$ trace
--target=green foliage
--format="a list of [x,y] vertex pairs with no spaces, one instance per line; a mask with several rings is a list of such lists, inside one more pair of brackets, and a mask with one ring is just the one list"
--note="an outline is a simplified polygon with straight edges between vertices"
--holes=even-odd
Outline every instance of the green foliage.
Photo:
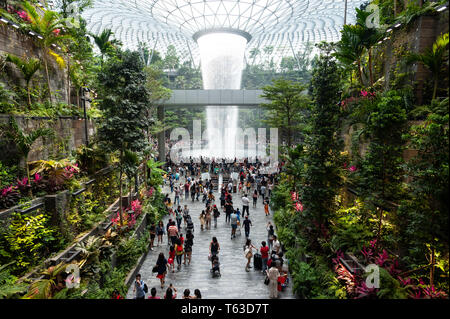
[[16,282],[18,278],[10,273],[8,268],[12,263],[0,266],[0,299],[16,299],[27,291],[27,285],[23,283],[20,284]]
[[270,103],[261,104],[262,107],[268,110],[266,123],[271,127],[278,127],[281,131],[281,137],[288,147],[292,146],[294,142],[294,132],[300,132],[305,130],[307,114],[309,113],[305,112],[309,109],[311,101],[306,94],[306,86],[300,83],[287,80],[281,78],[273,81],[273,86],[264,86],[262,97],[270,101]]
[[23,215],[19,213],[14,213],[11,217],[10,224],[4,235],[7,245],[6,249],[2,251],[3,257],[11,258],[15,260],[14,271],[23,271],[34,265],[37,261],[48,255],[57,244],[56,232],[49,226],[49,219],[45,214],[31,215]]

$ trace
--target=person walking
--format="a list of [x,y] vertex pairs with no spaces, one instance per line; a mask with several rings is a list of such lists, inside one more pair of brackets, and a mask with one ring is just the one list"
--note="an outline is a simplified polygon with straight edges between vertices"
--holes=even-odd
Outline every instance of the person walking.
[[187,220],[187,225],[186,227],[187,231],[191,231],[193,234],[194,230],[194,224],[190,215],[188,215]]
[[249,237],[250,232],[250,228],[252,225],[252,223],[250,219],[249,220],[249,216],[245,216],[245,218],[243,222],[241,227],[244,227],[245,235],[246,239],[250,238]]
[[206,215],[204,210],[203,210],[200,215],[199,217],[201,226],[201,231],[203,231],[206,221]]
[[176,241],[175,248],[176,257],[177,263],[177,270],[180,270],[181,268],[182,258],[184,254],[184,250],[183,245],[179,237]]
[[187,206],[187,205],[184,206],[183,215],[184,224],[185,228],[187,224],[187,218],[189,215],[189,210]]
[[269,254],[269,247],[267,246],[265,241],[262,241],[260,250],[262,261],[262,272],[264,273],[267,269],[267,265]]
[[216,205],[214,205],[213,212],[214,223],[214,227],[217,228],[217,219],[220,215],[219,209],[218,209]]
[[154,223],[151,223],[151,225],[149,229],[150,235],[150,250],[153,251],[154,244],[154,240],[156,236],[156,227]]
[[161,243],[162,246],[163,240],[163,236],[165,233],[164,225],[162,221],[161,220],[158,224],[157,228],[156,226],[156,231],[158,238],[157,247]]
[[144,282],[145,281],[141,280],[141,275],[139,274],[137,274],[133,291],[135,294],[135,299],[145,299]]
[[165,276],[167,272],[167,260],[164,256],[164,253],[161,252],[158,257],[155,268],[157,272],[157,276],[156,277],[160,279],[161,287],[162,289],[164,286],[165,280]]
[[205,217],[206,225],[206,229],[208,229],[208,231],[211,227],[211,218],[212,220],[211,212],[211,208],[209,205],[206,210]]
[[273,250],[277,253],[275,254],[279,254],[281,251],[281,245],[279,241],[278,240],[276,235],[273,235]]
[[278,268],[280,264],[278,260],[271,264],[270,269],[266,271],[267,275],[269,279],[269,298],[278,298],[278,278],[280,275]]
[[175,194],[174,201],[173,205],[179,205],[180,203],[180,190],[178,186],[175,186],[175,190],[174,188]]
[[232,202],[230,201],[226,201],[225,205],[226,221],[227,223],[230,222],[230,217],[233,211],[233,209]]
[[189,229],[186,234],[186,237],[184,245],[184,252],[185,250],[184,256],[184,260],[183,264],[186,265],[186,260],[188,261],[188,265],[190,265],[192,253],[192,249],[194,236],[192,232]]
[[255,188],[253,195],[252,194],[253,200],[253,208],[257,208],[256,207],[258,196],[258,192]]
[[257,250],[257,248],[252,244],[250,239],[248,239],[247,238],[246,243],[244,246],[244,255],[247,260],[247,263],[245,269],[248,272],[250,268],[252,268],[250,264],[251,263],[251,259],[253,256],[253,249]]
[[231,233],[231,239],[235,238],[236,236],[236,231],[238,223],[238,217],[236,213],[236,212],[233,211],[230,215]]
[[269,208],[269,199],[267,196],[264,200],[264,206],[265,216],[269,216],[270,215]]
[[266,193],[266,187],[265,185],[261,185],[260,192],[263,200],[264,200]]
[[269,221],[266,228],[268,233],[268,244],[269,250],[271,249],[273,245],[274,233],[274,228],[270,221]]
[[179,207],[178,205],[178,207],[175,213],[176,213],[176,219],[178,231],[182,230],[181,229],[181,225],[183,218],[183,212],[180,205]]
[[247,217],[249,214],[249,202],[250,202],[247,196],[247,194],[243,194],[245,195],[242,198],[242,206],[243,204],[242,214],[244,215],[246,211],[247,213]]
[[210,241],[209,250],[209,256],[210,258],[215,255],[216,256],[217,256],[220,250],[220,246],[216,237],[213,237],[211,243]]
[[178,237],[178,230],[177,226],[176,226],[174,221],[172,221],[170,226],[169,226],[167,231],[170,241],[171,245],[175,245],[176,241],[176,240]]
[[174,265],[176,257],[175,246],[173,245],[171,245],[169,249],[169,256],[167,261],[169,269],[169,273],[170,272],[174,273]]

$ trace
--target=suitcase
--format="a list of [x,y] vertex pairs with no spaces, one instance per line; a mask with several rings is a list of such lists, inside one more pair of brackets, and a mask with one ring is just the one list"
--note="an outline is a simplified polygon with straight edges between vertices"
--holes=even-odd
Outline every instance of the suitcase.
[[262,258],[261,254],[257,253],[255,253],[253,257],[254,259],[254,269],[257,270],[262,270]]

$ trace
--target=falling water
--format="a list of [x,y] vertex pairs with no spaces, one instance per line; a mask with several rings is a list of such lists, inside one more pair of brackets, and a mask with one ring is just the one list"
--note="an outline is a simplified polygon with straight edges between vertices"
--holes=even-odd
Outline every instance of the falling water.
[[[242,72],[244,65],[244,54],[247,41],[245,38],[236,34],[219,32],[217,33],[210,33],[202,36],[196,41],[199,45],[204,89],[240,89],[241,83]],[[203,154],[220,158],[234,158],[236,151],[235,143],[238,120],[238,110],[237,106],[229,106],[225,107],[215,106],[207,106],[207,127],[208,147],[203,152]]]

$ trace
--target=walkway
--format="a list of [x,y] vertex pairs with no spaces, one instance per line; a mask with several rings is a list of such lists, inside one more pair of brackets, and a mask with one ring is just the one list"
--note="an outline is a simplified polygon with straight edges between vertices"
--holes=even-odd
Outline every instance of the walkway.
[[[163,297],[165,291],[171,282],[178,291],[178,299],[182,296],[184,289],[189,288],[192,296],[195,289],[200,289],[203,298],[210,299],[226,298],[239,299],[259,299],[269,298],[268,287],[263,283],[264,277],[261,272],[251,268],[249,272],[245,272],[246,259],[244,258],[243,247],[245,240],[244,230],[241,231],[242,235],[237,235],[235,239],[230,240],[231,226],[225,222],[225,213],[221,213],[218,219],[218,227],[214,230],[214,221],[211,230],[200,231],[200,221],[198,217],[205,207],[201,201],[193,203],[190,199],[180,201],[183,208],[185,203],[190,210],[190,214],[194,223],[194,241],[191,264],[186,266],[182,265],[181,270],[177,271],[175,261],[175,273],[167,273],[164,291],[161,289],[159,280],[152,271],[159,253],[163,252],[167,258],[168,254],[167,235],[164,236],[164,244],[149,252],[140,270],[143,279],[147,284],[149,288],[156,287],[158,296]],[[266,225],[269,220],[273,223],[272,216],[265,216],[260,196],[256,209],[250,204],[250,218],[253,224],[250,233],[250,238],[255,246],[259,248],[262,240],[267,241]],[[217,236],[221,249],[219,254],[222,277],[212,278],[210,271],[211,265],[207,258],[209,253],[209,244],[213,236]],[[292,280],[290,286],[280,294],[280,298],[292,298]],[[238,203],[240,211],[242,209],[240,197],[236,194],[232,194],[234,203]],[[127,293],[127,298],[134,298],[132,285]],[[220,206],[219,197],[216,193],[216,204]],[[185,230],[183,222],[181,231],[185,236]],[[165,226],[169,217],[166,217],[164,223]],[[164,192],[171,191],[165,187]]]

